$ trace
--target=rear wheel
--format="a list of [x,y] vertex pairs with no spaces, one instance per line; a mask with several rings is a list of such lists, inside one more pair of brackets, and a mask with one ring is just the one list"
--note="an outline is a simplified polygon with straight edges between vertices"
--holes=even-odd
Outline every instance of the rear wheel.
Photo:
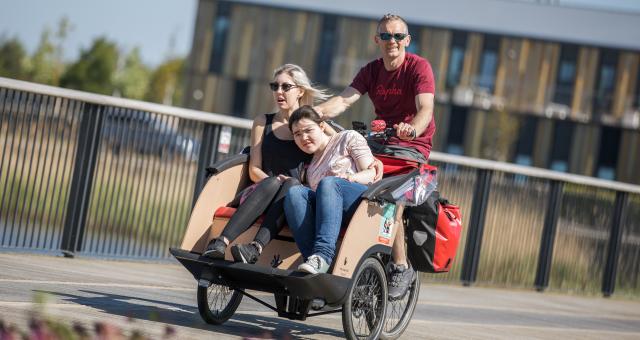
[[354,276],[352,286],[349,291],[348,297],[343,307],[342,316],[343,327],[345,334],[348,339],[375,339],[379,338],[384,324],[388,295],[386,275],[381,263],[376,258],[368,258],[363,261]]
[[242,293],[224,285],[212,284],[211,283],[206,287],[202,286],[198,286],[197,295],[198,309],[201,316],[207,323],[219,325],[225,322],[234,314],[242,299]]
[[415,280],[409,288],[408,292],[404,296],[403,298],[395,301],[389,301],[387,305],[384,325],[381,333],[380,338],[385,340],[396,339],[405,331],[408,326],[414,312],[418,299],[420,288],[420,274],[418,273]]

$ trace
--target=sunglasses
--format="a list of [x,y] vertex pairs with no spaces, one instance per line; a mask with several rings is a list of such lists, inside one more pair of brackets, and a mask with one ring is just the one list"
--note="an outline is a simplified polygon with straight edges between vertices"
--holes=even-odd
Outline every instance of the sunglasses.
[[268,84],[271,90],[275,92],[278,91],[279,87],[280,89],[281,87],[283,92],[287,92],[293,88],[298,87],[297,85],[288,83],[284,83],[280,84],[273,82]]
[[388,33],[384,32],[378,34],[379,38],[384,41],[388,41],[392,39],[393,38],[396,42],[404,40],[408,35],[409,34],[404,33]]

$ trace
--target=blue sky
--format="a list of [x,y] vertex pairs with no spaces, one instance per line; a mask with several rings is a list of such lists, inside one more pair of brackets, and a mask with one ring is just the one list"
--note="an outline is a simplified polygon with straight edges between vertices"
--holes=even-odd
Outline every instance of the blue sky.
[[157,65],[165,59],[170,51],[170,40],[173,35],[175,40],[174,54],[187,55],[191,45],[197,7],[197,0],[113,0],[106,1],[88,0],[0,0],[0,35],[9,38],[16,36],[22,41],[30,53],[36,48],[42,31],[47,26],[54,30],[62,17],[66,16],[71,22],[73,29],[69,34],[64,48],[66,60],[73,60],[78,56],[80,49],[89,47],[94,38],[103,35],[114,41],[125,51],[137,46],[141,48],[143,60],[150,65]]
[[[76,59],[81,48],[87,48],[94,38],[103,35],[114,41],[125,51],[137,46],[141,48],[143,60],[150,65],[154,66],[165,60],[170,51],[170,40],[174,37],[173,53],[179,55],[187,55],[191,47],[197,4],[197,0],[111,0],[107,1],[89,0],[0,0],[0,37],[10,38],[16,36],[24,43],[30,54],[37,46],[41,32],[46,27],[55,29],[60,19],[65,16],[69,19],[73,27],[64,46],[65,58],[71,60]],[[560,3],[565,5],[640,12],[640,0],[515,0],[519,1]]]

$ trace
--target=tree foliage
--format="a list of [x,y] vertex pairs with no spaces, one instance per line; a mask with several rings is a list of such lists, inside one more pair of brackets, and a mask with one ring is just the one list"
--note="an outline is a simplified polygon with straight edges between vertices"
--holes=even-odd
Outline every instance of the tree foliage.
[[166,105],[180,105],[182,101],[183,91],[183,76],[184,58],[174,58],[164,62],[152,73],[147,94],[144,98],[148,101],[165,104]]
[[59,85],[61,75],[64,71],[65,66],[63,62],[63,44],[71,29],[71,24],[67,18],[63,17],[58,24],[57,31],[53,34],[48,27],[42,32],[39,44],[34,53],[31,59],[29,74],[30,80],[36,82],[55,86]]
[[126,56],[122,67],[119,67],[115,77],[116,94],[126,98],[142,100],[146,95],[149,85],[150,74],[151,72],[147,66],[145,66],[140,57],[140,50],[136,47]]
[[85,91],[109,95],[113,94],[115,88],[114,83],[114,74],[117,68],[118,56],[118,51],[116,45],[105,38],[101,37],[96,39],[88,50],[83,50],[78,61],[70,65],[63,75],[60,81],[61,86]]
[[183,73],[185,59],[174,55],[175,35],[170,38],[170,46],[166,61],[153,70],[142,62],[140,49],[136,47],[131,50],[121,59],[117,44],[102,37],[96,38],[88,49],[82,49],[78,59],[68,64],[63,61],[64,43],[69,33],[73,31],[72,23],[64,16],[59,22],[55,31],[46,28],[42,31],[39,43],[32,55],[28,55],[21,41],[17,38],[7,39],[0,35],[0,76],[108,95],[114,95],[132,99],[145,100],[170,105],[178,105],[182,103],[184,80]]
[[27,75],[26,63],[27,59],[27,55],[24,47],[20,41],[16,38],[11,38],[13,39],[0,41],[0,76],[16,79],[25,79]]

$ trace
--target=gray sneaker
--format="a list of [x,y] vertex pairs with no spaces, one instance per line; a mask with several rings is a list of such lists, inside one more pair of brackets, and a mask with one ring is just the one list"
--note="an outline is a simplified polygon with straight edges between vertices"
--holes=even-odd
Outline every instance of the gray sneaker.
[[388,292],[389,300],[393,301],[398,300],[403,298],[407,292],[411,284],[415,281],[416,277],[416,273],[413,268],[402,265],[396,265],[391,263],[389,270],[389,283]]
[[322,273],[326,273],[329,268],[329,264],[320,256],[314,254],[309,257],[306,262],[298,266],[298,271],[300,271],[312,274]]

